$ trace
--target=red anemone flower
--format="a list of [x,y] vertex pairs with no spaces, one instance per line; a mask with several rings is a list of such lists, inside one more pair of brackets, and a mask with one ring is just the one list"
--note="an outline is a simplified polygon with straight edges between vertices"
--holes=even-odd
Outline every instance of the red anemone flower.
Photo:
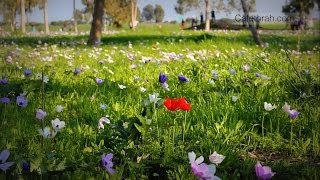
[[191,109],[191,105],[184,99],[186,98],[181,98],[177,99],[173,98],[173,99],[168,98],[164,101],[164,105],[167,109],[171,111],[175,111],[180,109],[184,111],[189,111]]

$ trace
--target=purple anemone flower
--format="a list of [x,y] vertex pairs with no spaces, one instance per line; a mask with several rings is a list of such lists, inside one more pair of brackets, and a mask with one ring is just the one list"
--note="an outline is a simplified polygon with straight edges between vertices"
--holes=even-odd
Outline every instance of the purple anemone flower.
[[0,98],[0,102],[4,104],[9,104],[10,103],[10,99],[7,97],[2,97],[4,98]]
[[26,76],[30,76],[32,73],[33,72],[29,69],[25,69],[24,72],[25,77]]
[[17,96],[16,100],[16,104],[21,107],[26,107],[28,103],[28,100],[24,97],[26,96],[19,95],[21,96]]
[[293,119],[297,118],[300,113],[301,112],[296,111],[298,110],[292,109],[294,110],[290,110],[289,113],[290,118]]
[[168,79],[168,78],[165,74],[161,73],[160,72],[159,79],[160,84],[161,83],[165,83]]
[[8,79],[7,81],[6,76],[7,75],[3,74],[1,79],[0,80],[0,85],[4,85],[8,84]]
[[256,165],[255,164],[255,169],[256,175],[259,180],[264,180],[271,179],[275,174],[269,166],[262,166],[260,162],[258,161]]
[[102,157],[102,164],[103,168],[109,172],[110,174],[114,174],[115,172],[113,168],[112,168],[114,165],[112,161],[113,155],[112,153],[108,153],[107,155],[103,154]]
[[79,68],[75,68],[74,73],[76,75],[81,73],[81,69]]
[[98,84],[102,84],[104,81],[104,80],[99,78],[95,78],[95,82]]
[[0,154],[0,169],[3,171],[5,171],[9,169],[14,163],[15,162],[6,162],[8,158],[10,155],[10,154],[9,150],[3,150]]
[[182,75],[179,75],[178,78],[179,81],[183,83],[184,82],[189,82],[190,80],[186,77]]

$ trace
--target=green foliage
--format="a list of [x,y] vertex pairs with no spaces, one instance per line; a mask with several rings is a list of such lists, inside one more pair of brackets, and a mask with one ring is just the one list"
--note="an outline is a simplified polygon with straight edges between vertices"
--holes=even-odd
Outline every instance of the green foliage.
[[[0,85],[0,97],[8,97],[13,101],[8,105],[0,104],[0,150],[9,149],[11,153],[9,160],[17,163],[6,174],[0,173],[0,179],[18,179],[18,176],[35,179],[44,178],[79,179],[167,179],[194,179],[186,153],[193,151],[198,155],[203,155],[208,164],[208,156],[215,151],[227,157],[217,168],[217,175],[223,179],[254,179],[254,165],[258,159],[271,166],[276,173],[275,178],[286,179],[301,177],[307,179],[320,177],[317,165],[320,153],[318,116],[319,112],[319,37],[311,34],[300,34],[298,38],[291,34],[261,34],[264,41],[269,43],[269,47],[262,49],[255,46],[248,32],[217,31],[208,33],[197,31],[181,31],[177,24],[163,24],[162,27],[142,24],[134,31],[125,30],[102,38],[103,46],[92,48],[82,45],[88,36],[68,36],[38,37],[14,36],[1,38],[0,59],[0,73],[8,75],[9,85]],[[45,74],[50,80],[45,86],[45,110],[48,114],[44,121],[45,125],[51,126],[51,121],[57,117],[66,122],[66,127],[53,139],[42,139],[38,132],[42,125],[35,117],[35,110],[42,107],[41,89],[41,80],[36,78],[36,74],[41,72],[45,65]],[[161,105],[166,97],[185,97],[192,106],[191,112],[171,112]],[[116,174],[110,175],[100,166],[101,154],[113,152]],[[285,102],[301,112],[293,122],[281,108]],[[15,97],[24,91],[28,91],[27,96],[29,103],[26,108],[20,108],[15,103]],[[165,91],[157,81],[160,71],[169,76],[168,83],[171,91]],[[155,91],[163,99],[156,104],[146,105],[142,103]],[[111,124],[104,124],[104,129],[97,129],[99,118],[109,115]],[[271,102],[279,107],[267,113],[263,106],[263,102]],[[30,163],[32,172],[28,173],[22,170],[21,165],[22,159]],[[181,74],[190,78],[190,83],[179,83],[176,77]],[[23,71],[26,67],[32,69],[32,75],[28,77],[23,76]],[[212,83],[212,70],[219,71],[219,78]],[[100,77],[106,81],[99,86],[95,83],[93,77]],[[269,81],[255,76],[255,72],[269,76]],[[61,113],[56,112],[55,107],[59,104],[65,107]],[[83,67],[79,75],[73,73],[75,67]],[[12,54],[13,63],[6,63],[5,58]],[[250,71],[242,70],[245,63],[251,67]],[[120,90],[118,84],[127,85],[126,89]],[[106,104],[106,110],[100,109],[100,103]],[[52,61],[41,61],[47,56],[51,57]],[[132,52],[135,56],[133,60],[127,59]],[[230,74],[229,68],[235,69],[236,74]],[[238,96],[238,101],[232,101],[232,96]],[[130,69],[131,64],[136,64],[138,68]],[[147,88],[146,92],[141,92],[140,87]],[[141,62],[147,58],[151,58],[150,62]],[[300,52],[296,52],[298,41]],[[265,135],[261,136],[263,128]],[[172,59],[179,56],[183,58]]]

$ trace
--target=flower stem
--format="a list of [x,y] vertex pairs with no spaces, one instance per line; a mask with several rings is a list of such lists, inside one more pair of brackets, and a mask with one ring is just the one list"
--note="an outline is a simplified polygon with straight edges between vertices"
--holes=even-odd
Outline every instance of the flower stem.
[[291,125],[290,138],[290,147],[292,153],[292,148],[293,134],[293,124],[291,121]]
[[261,128],[262,132],[262,136],[264,140],[264,116],[266,115],[263,114],[261,127],[262,129]]
[[185,133],[185,129],[187,116],[187,112],[185,112],[184,121],[182,124],[183,128],[182,126],[182,140],[184,143]]
[[[45,101],[44,86],[44,69],[42,69],[42,89],[41,93],[42,101],[42,110],[45,111]],[[42,121],[42,130],[44,130],[45,123],[44,122],[44,118]],[[44,138],[42,135],[42,147],[44,147]]]

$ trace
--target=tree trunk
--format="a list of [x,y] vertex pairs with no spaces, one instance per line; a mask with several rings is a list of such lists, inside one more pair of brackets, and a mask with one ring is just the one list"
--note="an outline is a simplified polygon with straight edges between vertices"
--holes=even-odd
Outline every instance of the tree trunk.
[[25,6],[25,0],[21,0],[21,27],[22,33],[25,33],[26,31],[26,21]]
[[205,31],[210,31],[210,18],[209,20],[210,7],[209,0],[205,0]]
[[95,0],[94,3],[94,9],[92,22],[91,27],[89,40],[88,40],[87,44],[92,46],[93,45],[97,45],[100,43],[101,39],[102,30],[103,24],[104,6],[104,0]]
[[262,46],[263,46],[263,42],[262,42],[260,37],[256,29],[253,24],[249,15],[248,7],[246,3],[246,0],[241,0],[241,2],[243,10],[245,17],[248,22],[249,28],[252,34],[253,38],[257,45]]
[[43,0],[44,10],[44,18],[45,32],[47,34],[49,34],[49,30],[48,15],[48,4],[47,0]]
[[137,13],[137,0],[131,0],[131,28],[134,29],[135,29],[136,25],[137,25],[136,21]]
[[75,33],[78,33],[77,23],[76,8],[76,4],[75,0],[73,0],[73,13],[74,27]]

